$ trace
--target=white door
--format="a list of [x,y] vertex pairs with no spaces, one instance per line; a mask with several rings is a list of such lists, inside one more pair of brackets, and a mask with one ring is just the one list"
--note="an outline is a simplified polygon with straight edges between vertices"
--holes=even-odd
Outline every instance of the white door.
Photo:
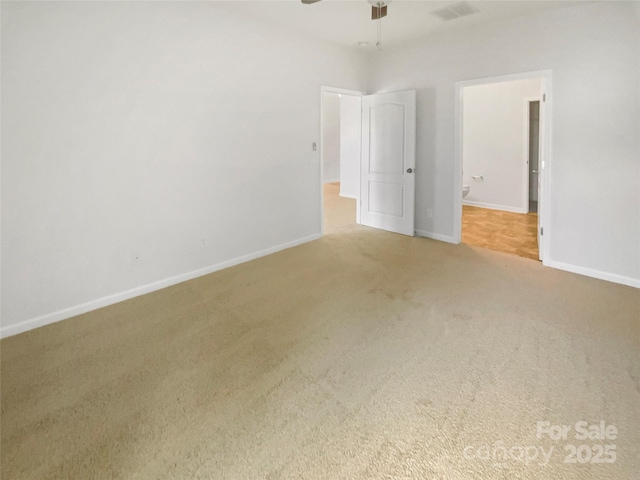
[[412,236],[414,235],[415,183],[415,153],[416,119],[415,91],[399,92],[362,96],[362,150],[360,197],[360,222],[364,225]]

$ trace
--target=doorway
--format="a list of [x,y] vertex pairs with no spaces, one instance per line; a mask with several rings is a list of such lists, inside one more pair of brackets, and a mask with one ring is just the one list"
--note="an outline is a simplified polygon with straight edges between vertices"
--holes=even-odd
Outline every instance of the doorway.
[[356,206],[359,190],[360,166],[361,104],[363,92],[331,87],[321,87],[321,112],[320,121],[321,125],[320,148],[321,208],[321,229],[324,234],[336,233],[357,227],[357,210]]
[[[456,83],[456,164],[454,210],[454,240],[476,245],[545,261],[548,249],[548,236],[543,235],[548,216],[548,170],[549,150],[551,71],[542,71],[460,82]],[[463,200],[463,184],[465,192]]]
[[[323,156],[324,144],[330,144],[325,135],[332,130],[339,133],[340,168],[339,195],[351,198],[355,195],[356,223],[377,229],[413,236],[415,220],[415,186],[416,90],[409,90],[357,96],[357,92],[322,87],[321,95],[321,165],[330,165]],[[326,99],[337,93],[340,109],[339,127],[331,129],[331,122],[328,116],[331,106],[324,107]],[[328,219],[325,209],[325,187],[323,183],[322,206],[322,229],[325,233],[324,221]],[[324,175],[321,169],[321,178],[330,179],[330,174]]]
[[529,182],[529,213],[538,213],[538,185],[539,163],[539,140],[540,104],[540,100],[528,101],[528,160]]

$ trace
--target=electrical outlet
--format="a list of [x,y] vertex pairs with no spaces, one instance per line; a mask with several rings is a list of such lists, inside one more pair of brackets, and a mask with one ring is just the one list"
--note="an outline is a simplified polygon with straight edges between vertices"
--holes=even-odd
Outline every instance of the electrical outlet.
[[427,208],[427,217],[429,218],[433,218],[433,210],[429,208],[428,210]]

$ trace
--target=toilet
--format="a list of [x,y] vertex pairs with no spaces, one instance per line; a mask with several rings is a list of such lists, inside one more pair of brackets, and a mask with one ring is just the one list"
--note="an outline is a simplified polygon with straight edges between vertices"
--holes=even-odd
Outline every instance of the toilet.
[[462,194],[463,194],[463,198],[467,196],[470,191],[470,186],[468,185],[463,185]]

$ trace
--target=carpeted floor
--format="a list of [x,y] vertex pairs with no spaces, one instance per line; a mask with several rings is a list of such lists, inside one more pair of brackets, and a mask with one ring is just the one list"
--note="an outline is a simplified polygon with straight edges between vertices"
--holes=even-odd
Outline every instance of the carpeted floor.
[[360,229],[361,230],[366,228],[356,224],[356,200],[351,198],[343,197],[339,196],[340,188],[340,182],[328,183],[323,185],[324,193],[324,235],[339,233],[345,233]]
[[[403,236],[352,225],[328,222],[334,232],[317,241],[1,341],[1,479],[426,479],[637,479],[640,468],[640,295],[638,290],[543,267],[538,262],[477,248]],[[616,440],[576,440],[573,428],[565,441],[536,436],[537,423],[546,421],[555,426],[605,422],[618,428]],[[564,463],[567,445],[616,445],[614,463]]]

